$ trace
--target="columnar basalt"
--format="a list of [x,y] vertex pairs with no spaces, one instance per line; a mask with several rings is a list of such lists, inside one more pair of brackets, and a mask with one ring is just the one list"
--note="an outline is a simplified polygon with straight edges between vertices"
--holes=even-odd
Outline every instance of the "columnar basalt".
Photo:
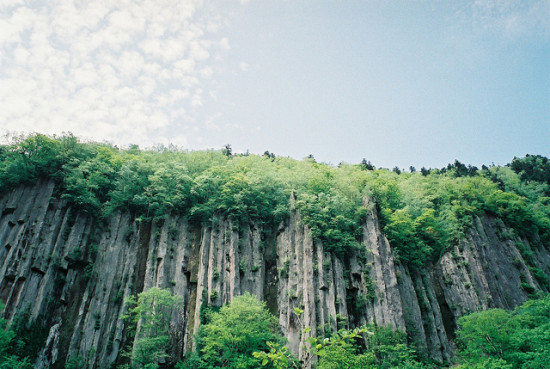
[[[302,359],[307,357],[306,336],[371,323],[391,326],[405,331],[420,350],[436,360],[448,360],[454,351],[453,341],[457,318],[470,312],[494,307],[511,308],[525,301],[531,293],[544,289],[534,274],[535,270],[550,275],[550,252],[541,246],[515,236],[499,219],[483,216],[475,218],[475,224],[461,241],[432,264],[420,270],[400,264],[382,231],[373,205],[366,202],[367,214],[358,248],[341,259],[323,249],[323,243],[314,238],[296,210],[276,229],[264,229],[258,224],[236,224],[220,216],[214,216],[208,225],[191,225],[183,216],[168,216],[161,221],[141,221],[124,212],[116,212],[106,219],[95,219],[70,207],[63,200],[54,198],[54,183],[45,181],[32,186],[22,186],[0,197],[0,297],[6,304],[5,316],[10,322],[18,314],[27,314],[31,322],[37,322],[44,327],[43,347],[36,361],[36,368],[63,368],[67,359],[77,355],[85,357],[89,368],[106,368],[122,360],[121,352],[132,348],[132,337],[128,333],[123,319],[125,298],[154,286],[166,288],[183,297],[183,307],[173,313],[174,357],[179,357],[192,348],[193,335],[200,325],[201,311],[209,305],[219,306],[229,302],[235,296],[248,292],[266,301],[271,311],[276,314],[291,351]],[[531,262],[526,261],[521,251],[527,248],[535,254]],[[304,312],[296,315],[295,307]]]

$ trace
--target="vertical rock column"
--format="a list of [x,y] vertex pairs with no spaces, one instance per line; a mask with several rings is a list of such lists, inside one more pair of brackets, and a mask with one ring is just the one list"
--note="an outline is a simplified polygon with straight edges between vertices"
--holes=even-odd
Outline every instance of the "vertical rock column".
[[[278,295],[279,321],[283,333],[288,340],[288,348],[301,359],[304,355],[303,348],[306,338],[303,334],[304,329],[309,326],[312,330],[311,334],[315,335],[316,323],[315,294],[313,278],[313,242],[310,233],[304,225],[300,223],[299,216],[294,210],[291,214],[288,226],[278,235],[276,244],[277,262],[277,267],[279,275]],[[295,313],[295,307],[304,311],[300,316]]]
[[363,240],[366,250],[366,269],[369,274],[364,276],[366,285],[372,286],[362,292],[370,296],[367,306],[365,320],[370,323],[375,323],[379,325],[387,325],[402,330],[406,330],[403,314],[403,310],[400,292],[398,286],[398,271],[395,264],[395,259],[389,243],[381,231],[377,215],[373,207],[368,204],[364,205],[369,209],[367,218],[363,227]]

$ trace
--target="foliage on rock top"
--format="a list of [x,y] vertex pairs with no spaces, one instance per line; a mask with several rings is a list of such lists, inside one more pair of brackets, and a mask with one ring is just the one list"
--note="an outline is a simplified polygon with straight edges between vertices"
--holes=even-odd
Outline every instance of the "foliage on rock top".
[[[515,157],[510,165],[475,168],[456,161],[445,168],[406,172],[399,170],[376,169],[372,164],[342,164],[336,167],[307,158],[300,161],[271,154],[261,156],[228,152],[226,148],[219,151],[186,151],[174,146],[159,146],[145,151],[134,145],[124,150],[106,143],[82,142],[71,134],[55,137],[38,134],[12,137],[9,144],[0,146],[0,191],[6,191],[22,184],[32,184],[42,179],[55,180],[57,195],[71,205],[94,215],[107,216],[117,210],[130,211],[139,220],[158,219],[170,214],[182,214],[195,224],[210,224],[216,216],[227,217],[236,227],[254,223],[273,228],[286,218],[293,207],[300,211],[302,219],[326,250],[342,256],[360,244],[362,224],[368,211],[363,203],[366,198],[374,198],[384,232],[402,262],[419,267],[437,258],[460,239],[474,223],[475,217],[487,214],[499,217],[520,236],[550,245],[550,165],[547,158],[537,156]],[[297,198],[293,206],[289,200],[292,193]]]
[[217,312],[211,313],[207,322],[201,326],[196,336],[196,353],[187,359],[187,366],[199,369],[224,368],[249,369],[261,367],[261,359],[252,354],[256,351],[264,351],[268,349],[268,342],[282,342],[283,338],[280,333],[276,318],[267,310],[265,303],[258,300],[252,294],[247,293],[240,296],[234,297],[230,304],[224,306]]
[[182,301],[181,296],[173,295],[167,290],[153,287],[139,294],[137,300],[134,296],[130,296],[126,301],[128,307],[128,311],[123,317],[128,324],[127,328],[130,333],[136,337],[131,351],[124,354],[132,360],[131,368],[139,369],[142,368],[153,369],[158,368],[158,361],[169,359],[168,350],[171,338],[170,333],[172,315],[172,311],[176,310],[181,307]]
[[500,309],[493,309],[464,316],[458,320],[459,328],[457,332],[458,352],[459,361],[463,364],[459,368],[546,368],[550,362],[550,294],[536,300],[530,300],[510,312]]

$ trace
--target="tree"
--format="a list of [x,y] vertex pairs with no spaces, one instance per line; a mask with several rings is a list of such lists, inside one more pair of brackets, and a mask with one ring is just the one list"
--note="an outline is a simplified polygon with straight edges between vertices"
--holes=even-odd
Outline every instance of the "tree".
[[261,359],[262,365],[264,367],[272,365],[274,369],[287,369],[291,368],[296,369],[300,368],[300,364],[299,362],[286,347],[281,344],[268,341],[267,344],[269,351],[267,352],[261,351],[257,351],[253,352],[253,357]]
[[232,148],[230,144],[226,144],[222,149],[223,156],[224,155],[228,157],[228,158],[232,157]]
[[235,297],[229,305],[224,306],[217,312],[213,312],[210,316],[210,322],[200,327],[196,338],[197,346],[197,353],[200,359],[200,368],[224,368],[255,369],[261,367],[262,359],[252,354],[257,351],[269,351],[268,342],[279,342],[283,339],[279,333],[276,319],[266,308],[265,303],[259,301],[253,296],[247,293],[241,296]]
[[374,165],[369,161],[368,161],[364,158],[363,158],[360,164],[362,169],[367,170],[368,170],[372,171],[376,169]]
[[[396,331],[389,327],[384,327],[373,325],[367,325],[352,330],[340,329],[329,337],[307,337],[308,346],[307,350],[310,355],[306,357],[304,365],[308,365],[313,357],[317,357],[318,361],[314,368],[320,369],[423,369],[427,366],[415,358],[415,351],[406,345],[406,336],[404,332]],[[259,352],[254,353],[254,357],[262,357],[262,366],[272,365],[277,369],[291,368],[285,355],[288,354],[285,347],[270,345],[270,353]],[[304,311],[300,309],[295,307],[294,311],[298,318]],[[310,327],[305,327],[304,334],[311,332]],[[300,368],[295,364],[292,368]]]
[[137,300],[133,296],[127,299],[129,307],[128,313],[123,317],[130,322],[130,330],[136,333],[136,337],[132,352],[128,354],[132,361],[132,368],[144,368],[151,369],[158,368],[158,362],[170,357],[167,351],[170,343],[170,325],[173,309],[179,307],[182,302],[181,296],[173,295],[168,290],[155,287],[139,294]]
[[335,333],[332,337],[323,339],[311,338],[309,340],[313,349],[313,353],[320,358],[316,369],[379,369],[394,368],[411,369],[415,368],[420,369],[425,367],[423,363],[416,360],[414,350],[408,347],[406,343],[406,336],[403,332],[395,331],[391,328],[372,325],[367,325],[350,331],[342,329]]
[[270,153],[267,149],[263,154],[263,158],[264,157],[272,159],[275,159],[276,155],[274,153]]
[[313,352],[319,359],[317,369],[337,369],[342,368],[351,369],[370,368],[373,361],[372,355],[358,352],[360,347],[359,341],[363,340],[363,334],[367,332],[367,328],[363,327],[350,331],[344,330],[340,330],[329,338],[322,339],[318,338],[308,338],[311,345]]
[[[7,328],[6,320],[0,317],[0,369],[32,369],[33,367],[26,356],[23,360],[17,355],[13,353],[15,348],[19,343],[16,339],[15,334],[11,329]],[[0,300],[0,312],[4,311],[4,305]]]
[[514,157],[513,161],[509,164],[512,169],[517,173],[521,175],[522,179],[527,182],[532,180],[545,183],[550,184],[550,161],[548,158],[538,155],[530,155],[528,154],[522,159]]
[[550,294],[543,298],[527,302],[510,313],[500,309],[493,309],[464,316],[458,320],[459,328],[457,333],[458,353],[464,368],[494,369],[499,368],[545,368],[550,361],[550,352],[548,348],[550,344]]

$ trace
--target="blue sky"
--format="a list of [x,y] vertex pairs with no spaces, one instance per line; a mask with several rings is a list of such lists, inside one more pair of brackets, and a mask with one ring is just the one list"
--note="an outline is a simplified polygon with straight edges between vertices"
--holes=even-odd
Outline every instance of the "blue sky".
[[359,163],[363,157],[380,167],[440,167],[456,159],[474,165],[507,163],[514,157],[529,153],[550,156],[550,1],[479,0],[475,1],[426,1],[226,0],[60,1],[44,2],[5,0],[0,5],[0,128],[7,133],[37,131],[55,135],[67,130],[85,138],[108,141],[121,145],[136,143],[144,147],[171,143],[190,149],[219,148],[229,143],[236,152],[262,153],[266,150],[299,159],[312,153],[319,161]]

